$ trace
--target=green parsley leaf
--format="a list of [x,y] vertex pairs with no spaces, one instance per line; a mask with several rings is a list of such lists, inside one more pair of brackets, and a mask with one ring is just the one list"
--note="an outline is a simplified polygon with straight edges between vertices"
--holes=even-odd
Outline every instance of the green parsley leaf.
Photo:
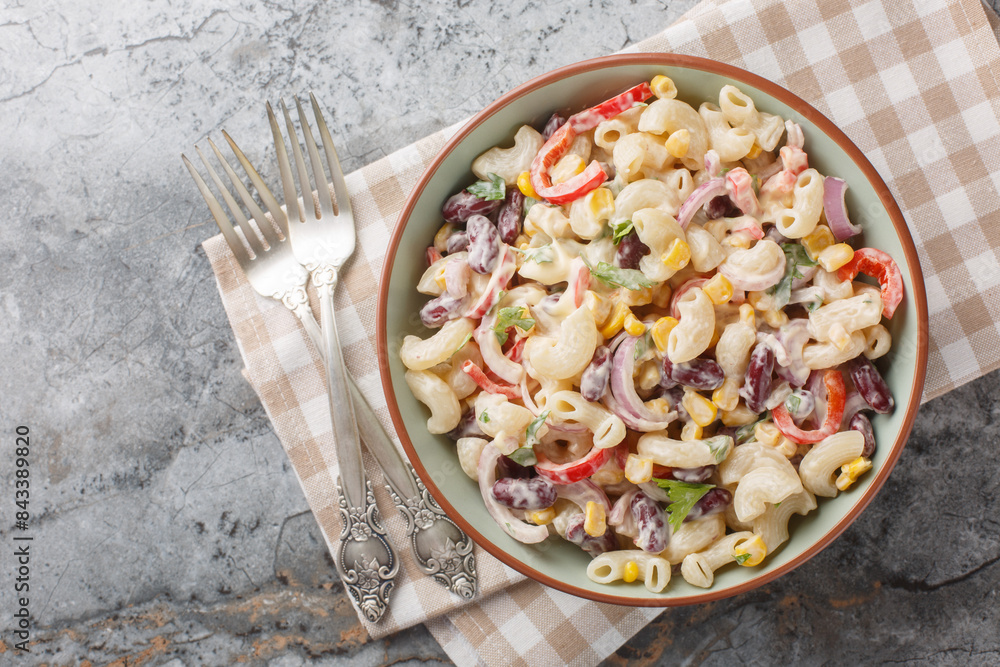
[[521,447],[514,450],[509,456],[510,459],[523,466],[531,466],[536,465],[538,461],[534,451],[531,447]]
[[495,334],[498,340],[501,345],[507,342],[508,338],[507,330],[511,327],[515,326],[525,332],[531,329],[535,324],[535,320],[531,318],[527,317],[527,308],[520,306],[509,307],[501,308],[498,314],[497,323],[493,328]]
[[622,239],[630,233],[631,233],[634,227],[632,220],[625,220],[613,225],[612,224],[613,234],[612,240],[614,245],[618,245]]
[[538,264],[547,263],[551,263],[554,258],[554,254],[552,244],[547,244],[534,248],[530,247],[524,250],[511,246],[510,249],[524,256],[525,261],[532,261]]
[[804,246],[797,243],[785,243],[780,245],[786,257],[785,274],[777,284],[765,291],[774,297],[774,305],[777,310],[787,305],[791,297],[792,284],[795,279],[804,277],[799,268],[804,266],[809,267],[818,265],[808,255]]
[[613,287],[622,287],[634,291],[654,286],[655,282],[648,279],[641,271],[633,269],[621,269],[602,261],[595,266],[591,266],[584,257],[585,263],[590,271],[592,276]]
[[488,414],[485,410],[481,413],[480,417],[480,421],[484,423],[489,423],[490,419]]
[[813,301],[804,305],[808,312],[813,312],[823,305],[823,300],[821,296]]
[[761,182],[759,177],[755,174],[751,176],[751,182],[755,195],[759,195],[760,188]]
[[666,492],[671,502],[667,509],[668,521],[675,532],[679,530],[684,519],[699,500],[715,486],[711,484],[690,483],[673,480],[653,478],[653,482]]
[[750,559],[751,554],[749,553],[734,555],[734,559],[738,564],[743,565],[746,561]]
[[489,181],[478,181],[472,185],[466,188],[466,190],[476,196],[489,201],[504,199],[506,194],[506,187],[504,179],[494,173],[488,173]]
[[536,204],[540,203],[540,201],[531,197],[525,196],[522,208],[522,215],[526,216],[531,207]]
[[474,335],[470,332],[462,341],[453,352],[449,359],[460,351],[465,345]]
[[786,399],[784,403],[785,407],[789,414],[793,416],[798,415],[801,404],[801,397],[792,392]]
[[781,504],[781,502],[779,502],[774,504],[774,507],[779,507]]
[[537,435],[537,433],[546,420],[550,413],[550,410],[545,410],[532,420],[526,429],[525,448],[531,448],[540,441]]
[[717,436],[704,440],[717,463],[721,463],[727,456],[731,448],[731,439],[727,436]]
[[651,333],[648,331],[641,336],[640,336],[636,343],[633,356],[633,360],[637,361],[645,355],[652,349],[653,345],[652,337]]

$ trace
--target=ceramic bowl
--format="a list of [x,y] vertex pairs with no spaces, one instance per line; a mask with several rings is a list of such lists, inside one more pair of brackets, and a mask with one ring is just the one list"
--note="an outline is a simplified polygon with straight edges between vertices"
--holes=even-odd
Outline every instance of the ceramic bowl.
[[[604,57],[567,66],[531,80],[491,103],[450,139],[419,180],[406,202],[388,246],[379,293],[377,331],[382,381],[391,417],[410,460],[439,504],[484,549],[508,565],[543,584],[578,596],[617,605],[664,606],[699,603],[743,593],[785,574],[817,554],[854,521],[886,481],[905,444],[918,409],[925,375],[928,341],[926,298],[916,251],[899,208],[873,166],[839,128],[807,103],[770,81],[729,65],[699,58],[665,54],[635,54]],[[538,545],[524,545],[505,535],[486,511],[477,485],[460,470],[453,441],[426,431],[427,410],[409,392],[398,352],[403,337],[411,333],[425,338],[432,333],[421,326],[417,312],[427,298],[415,292],[415,284],[426,267],[424,251],[441,223],[440,208],[445,200],[472,180],[471,161],[493,145],[512,145],[513,133],[525,122],[539,128],[554,111],[574,112],[602,101],[659,73],[673,78],[682,99],[694,105],[716,98],[723,85],[735,84],[755,101],[757,108],[795,121],[803,127],[811,167],[826,175],[836,175],[848,182],[847,203],[852,221],[863,225],[862,245],[884,249],[898,262],[905,284],[905,299],[888,325],[893,337],[892,351],[878,363],[897,401],[893,415],[877,415],[872,419],[878,445],[871,470],[849,490],[832,499],[819,499],[819,508],[805,517],[793,516],[789,540],[758,567],[726,567],[718,571],[710,589],[691,587],[676,573],[663,593],[651,593],[640,583],[603,585],[592,582],[586,574],[589,555],[555,536]]]

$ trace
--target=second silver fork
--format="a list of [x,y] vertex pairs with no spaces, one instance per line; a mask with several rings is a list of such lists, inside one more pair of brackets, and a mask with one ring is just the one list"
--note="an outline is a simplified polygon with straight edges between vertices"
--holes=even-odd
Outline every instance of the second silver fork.
[[[401,458],[373,412],[345,370],[336,330],[333,299],[339,270],[355,248],[354,221],[348,191],[330,133],[315,96],[310,94],[312,110],[329,171],[325,167],[308,121],[298,100],[296,104],[302,136],[313,177],[310,181],[305,158],[298,141],[291,118],[283,101],[281,107],[291,145],[295,166],[295,180],[282,134],[270,103],[267,110],[276,150],[287,212],[289,237],[295,257],[309,270],[320,297],[323,346],[331,388],[331,406],[335,421],[348,418],[348,409],[357,420],[366,444],[382,467],[395,503],[407,520],[407,531],[413,553],[420,569],[463,598],[473,598],[477,588],[473,545],[470,539],[440,508],[417,477],[412,467]],[[347,524],[352,511],[346,510],[343,490],[347,492],[347,507],[351,507],[362,490],[365,475],[359,456],[356,469],[341,462],[341,507]],[[337,559],[342,577],[352,577],[350,555]],[[348,394],[333,385],[341,379],[345,382]]]

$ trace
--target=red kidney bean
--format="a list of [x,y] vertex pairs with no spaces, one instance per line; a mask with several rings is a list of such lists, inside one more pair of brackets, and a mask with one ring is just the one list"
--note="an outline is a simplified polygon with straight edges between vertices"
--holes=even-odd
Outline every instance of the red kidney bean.
[[478,273],[483,274],[492,272],[497,263],[500,248],[498,231],[489,219],[481,215],[476,215],[467,220],[467,230],[469,238],[468,261],[470,268]]
[[775,226],[771,226],[765,234],[765,238],[773,241],[778,244],[787,243],[792,240],[779,232]]
[[532,478],[503,478],[496,481],[493,486],[491,492],[494,499],[500,504],[513,509],[534,511],[544,509],[553,505],[557,498],[555,485],[545,478],[540,476]]
[[458,316],[461,310],[463,300],[457,299],[447,294],[444,294],[428,301],[421,309],[419,313],[421,321],[427,328],[436,328],[441,326],[446,322]]
[[639,535],[635,540],[635,544],[645,551],[653,553],[658,553],[664,550],[669,542],[670,535],[667,525],[666,514],[659,504],[643,492],[638,492],[629,506],[639,530]]
[[567,121],[557,113],[554,113],[545,124],[542,133],[543,140],[547,140]]
[[460,223],[468,221],[473,215],[486,215],[493,212],[502,204],[504,200],[485,200],[465,190],[463,190],[448,199],[442,207],[442,214],[445,222]]
[[501,241],[509,245],[513,245],[521,231],[523,216],[522,210],[525,196],[516,188],[508,188],[503,205],[499,210],[497,221],[497,228]]
[[447,238],[446,253],[451,254],[462,251],[467,249],[469,245],[469,240],[467,232],[463,231],[456,231]]
[[890,413],[894,407],[894,399],[885,381],[870,360],[863,356],[859,356],[847,363],[850,375],[858,391],[875,412],[882,414]]
[[861,432],[864,437],[864,447],[861,455],[866,458],[871,458],[875,451],[876,443],[871,422],[867,416],[859,412],[849,421],[849,430],[853,430]]
[[481,429],[476,418],[475,410],[469,409],[463,413],[458,426],[454,429],[445,434],[447,437],[455,441],[465,437],[476,437],[489,439]]
[[615,258],[615,263],[619,268],[632,269],[637,269],[642,257],[650,253],[650,248],[643,243],[634,230],[621,239],[617,248]]
[[663,373],[671,378],[677,384],[684,385],[699,390],[714,390],[722,385],[725,377],[720,365],[715,360],[697,358],[687,362],[676,364],[672,363],[668,358],[664,356],[663,365]]
[[728,195],[719,195],[708,202],[705,209],[709,219],[713,220],[725,217],[738,217],[743,213],[737,208]]
[[497,471],[498,477],[505,478],[513,478],[526,479],[536,476],[535,469],[531,466],[523,466],[507,456],[500,456],[497,462]]
[[673,468],[670,476],[675,480],[691,483],[702,483],[709,479],[716,469],[716,465],[707,465],[695,468]]
[[684,520],[685,522],[697,519],[717,513],[723,512],[732,501],[732,495],[727,489],[717,487],[708,491],[692,508]]
[[580,383],[580,393],[587,401],[596,402],[601,399],[608,387],[612,363],[612,354],[607,346],[602,345],[597,348],[590,364],[583,372]]
[[751,355],[745,377],[745,384],[740,390],[740,394],[745,400],[747,406],[751,411],[759,414],[764,411],[764,405],[770,394],[772,381],[772,374],[774,363],[774,354],[772,349],[765,344],[761,343],[756,345]]
[[584,529],[585,515],[581,513],[573,516],[568,520],[565,536],[568,541],[578,545],[586,552],[593,557],[611,551],[618,550],[618,542],[612,529],[609,525],[604,534],[598,537],[589,536]]

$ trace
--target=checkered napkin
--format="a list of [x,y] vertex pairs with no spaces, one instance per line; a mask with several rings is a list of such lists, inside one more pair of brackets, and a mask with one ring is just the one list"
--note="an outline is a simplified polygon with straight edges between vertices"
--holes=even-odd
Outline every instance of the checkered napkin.
[[[1000,236],[987,230],[1000,222],[1000,126],[998,122],[1000,49],[984,8],[975,0],[872,1],[846,0],[735,0],[702,3],[664,32],[633,47],[630,51],[668,51],[712,58],[745,68],[792,90],[837,123],[872,161],[899,203],[918,247],[929,299],[931,341],[925,401],[1000,366]],[[477,547],[480,595],[469,604],[420,574],[406,552],[388,615],[378,626],[361,621],[372,636],[380,637],[423,621],[457,664],[595,664],[615,651],[660,611],[590,603],[526,580]],[[338,471],[320,360],[292,314],[275,301],[259,297],[249,285],[219,236],[204,243],[246,367],[246,376],[257,391],[294,468],[331,550],[336,546],[340,525],[334,488]],[[347,176],[360,242],[338,289],[337,316],[347,366],[386,426],[392,432],[380,386],[373,338],[377,283],[388,238],[407,195],[430,160],[456,130],[456,125]],[[387,529],[397,545],[403,545],[403,520],[391,506],[379,469],[367,452],[364,457]]]

